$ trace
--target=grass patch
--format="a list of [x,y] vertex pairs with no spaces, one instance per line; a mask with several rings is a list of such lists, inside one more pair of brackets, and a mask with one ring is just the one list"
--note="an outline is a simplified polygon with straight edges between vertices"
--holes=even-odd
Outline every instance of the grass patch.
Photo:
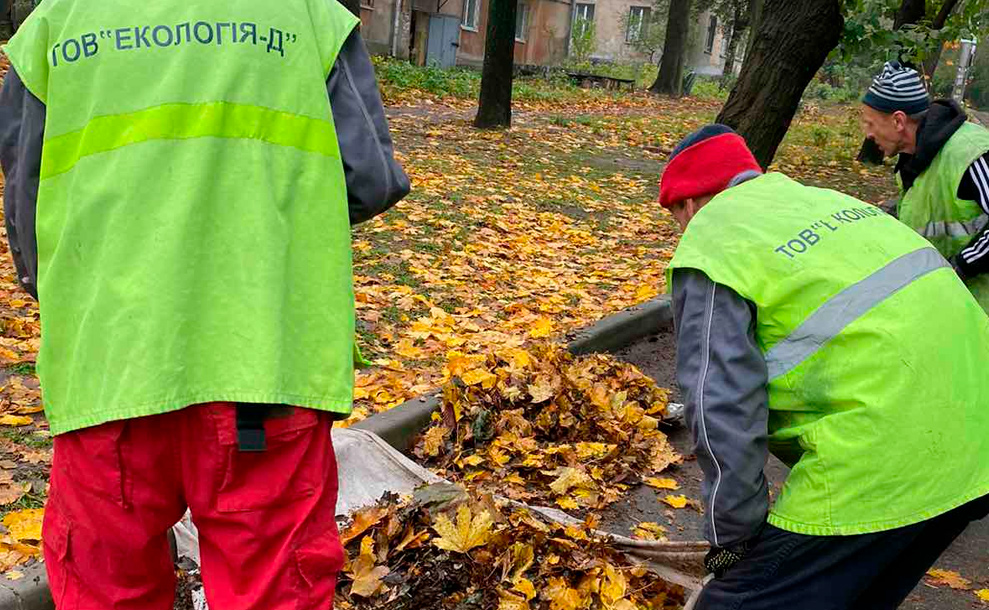
[[24,361],[25,362],[20,362],[10,366],[6,369],[12,374],[28,376],[36,375],[36,366],[34,362]]
[[50,449],[53,445],[53,440],[50,436],[44,437],[28,432],[12,429],[2,429],[0,433],[1,436],[13,442],[35,449]]

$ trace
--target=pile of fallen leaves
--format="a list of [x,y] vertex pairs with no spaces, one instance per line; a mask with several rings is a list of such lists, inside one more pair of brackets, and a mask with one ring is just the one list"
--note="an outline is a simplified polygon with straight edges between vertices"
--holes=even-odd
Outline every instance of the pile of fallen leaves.
[[554,503],[564,509],[600,508],[618,500],[624,491],[681,460],[658,427],[667,405],[667,393],[634,366],[600,354],[576,358],[556,343],[537,343],[528,349],[514,348],[500,350],[486,356],[452,353],[446,367],[451,379],[443,388],[442,410],[416,443],[415,453],[442,476],[475,489],[530,503]]
[[454,485],[440,484],[418,490],[412,500],[401,501],[387,496],[379,505],[357,512],[341,536],[349,556],[338,584],[335,606],[338,610],[418,610],[427,609],[488,610],[572,610],[587,608],[622,610],[679,608],[683,600],[683,590],[662,580],[644,568],[632,564],[626,557],[592,533],[592,521],[578,527],[548,522],[532,512],[490,496],[468,495]]

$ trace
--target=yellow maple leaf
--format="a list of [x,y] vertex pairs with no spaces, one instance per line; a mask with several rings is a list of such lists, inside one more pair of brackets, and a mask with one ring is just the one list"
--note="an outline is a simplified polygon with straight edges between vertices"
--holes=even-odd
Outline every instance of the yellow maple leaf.
[[679,489],[679,483],[673,479],[669,478],[660,478],[648,477],[642,480],[647,485],[656,489],[662,489],[675,490]]
[[498,377],[489,371],[482,368],[476,368],[465,373],[461,376],[461,380],[468,385],[482,385],[485,389],[489,389],[494,386],[497,381]]
[[427,431],[423,438],[423,453],[428,457],[434,457],[438,456],[443,445],[450,432],[449,429],[443,426],[434,426]]
[[528,601],[534,598],[536,593],[532,582],[525,578],[519,578],[513,589],[523,594],[526,600]]
[[483,463],[485,460],[482,456],[475,454],[467,457],[462,460],[462,463],[467,466],[475,467]]
[[24,577],[24,573],[18,570],[12,570],[5,573],[4,576],[9,580],[14,581],[22,579]]
[[582,606],[582,601],[578,591],[570,587],[564,579],[559,577],[549,577],[544,595],[550,602],[550,606],[551,610],[576,610]]
[[41,541],[41,535],[44,509],[26,509],[9,513],[2,520],[3,525],[6,526],[11,537],[18,541]]
[[376,566],[373,544],[373,537],[365,536],[361,542],[361,552],[351,565],[350,573],[353,579],[351,594],[362,597],[372,597],[382,586],[382,578],[388,574],[390,570],[384,566]]
[[19,427],[33,424],[34,420],[30,417],[26,416],[21,416],[6,414],[0,417],[0,425]]
[[507,580],[513,583],[518,583],[524,574],[534,563],[534,549],[530,544],[520,543],[514,543],[510,549],[511,555],[511,565]]
[[473,516],[470,507],[465,503],[458,507],[455,526],[445,515],[439,515],[432,528],[440,535],[432,541],[434,545],[442,549],[460,553],[467,553],[472,549],[486,544],[490,539],[493,521],[488,511],[484,510]]
[[985,602],[989,602],[989,589],[979,589],[981,590],[975,591],[975,595],[981,600]]
[[537,338],[548,337],[552,332],[554,328],[554,324],[552,320],[546,316],[542,316],[536,320],[529,332],[530,337]]
[[556,504],[562,508],[566,510],[576,510],[580,507],[573,498],[569,497],[561,497],[556,499]]
[[548,485],[554,493],[561,496],[565,494],[572,488],[582,488],[595,489],[596,486],[591,478],[587,473],[580,469],[571,467],[562,467],[552,472],[558,478]]
[[935,569],[931,569],[926,573],[930,578],[927,579],[929,584],[936,586],[945,585],[953,589],[960,590],[969,590],[972,582],[966,579],[956,572],[948,570]]
[[599,442],[577,442],[575,446],[578,458],[581,460],[596,459],[604,457],[614,449],[617,445]]
[[607,608],[612,607],[626,596],[627,588],[627,581],[624,575],[609,563],[605,563],[604,570],[604,578],[600,587],[600,596],[602,604]]
[[684,508],[687,504],[687,498],[682,495],[667,495],[663,498],[663,502],[674,508],[679,509]]
[[655,286],[648,284],[641,284],[637,289],[634,296],[635,300],[641,302],[653,298],[659,293]]
[[642,522],[637,525],[633,532],[634,537],[645,540],[657,540],[665,538],[666,531],[664,527],[654,522]]
[[544,376],[539,376],[533,384],[528,385],[527,389],[530,395],[533,404],[538,404],[546,401],[552,398],[555,392],[551,380]]

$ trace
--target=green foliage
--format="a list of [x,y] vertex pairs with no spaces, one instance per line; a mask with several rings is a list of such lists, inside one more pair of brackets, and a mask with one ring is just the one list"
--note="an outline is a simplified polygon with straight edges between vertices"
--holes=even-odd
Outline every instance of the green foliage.
[[811,81],[805,90],[802,99],[807,100],[842,102],[848,102],[855,101],[861,96],[858,90],[841,87],[835,87],[828,83],[816,79]]
[[822,126],[813,126],[811,132],[812,138],[814,145],[820,148],[827,146],[831,139],[832,133],[829,128]]
[[399,90],[418,90],[442,97],[470,98],[478,96],[481,76],[479,71],[462,68],[445,69],[435,66],[417,66],[407,61],[375,56],[374,61],[377,77],[383,89],[393,88]]
[[842,40],[831,56],[847,61],[867,53],[883,61],[897,59],[917,64],[922,62],[946,43],[960,38],[981,37],[989,33],[989,0],[961,0],[941,29],[934,29],[934,19],[945,0],[928,0],[925,18],[920,23],[908,25],[894,31],[891,26],[903,0],[846,0],[844,4],[845,26]]
[[596,49],[596,27],[594,21],[579,17],[575,19],[571,35],[571,54],[575,61],[579,63],[588,61]]
[[717,79],[699,77],[693,87],[690,95],[697,98],[724,101],[726,101],[730,90],[721,88]]
[[[662,10],[654,6],[651,10],[647,19],[640,25],[638,37],[629,43],[636,52],[649,56],[649,63],[657,63],[664,46],[667,20],[668,20],[668,7]],[[624,34],[628,31],[630,24],[630,13],[625,13],[620,20],[620,31]]]

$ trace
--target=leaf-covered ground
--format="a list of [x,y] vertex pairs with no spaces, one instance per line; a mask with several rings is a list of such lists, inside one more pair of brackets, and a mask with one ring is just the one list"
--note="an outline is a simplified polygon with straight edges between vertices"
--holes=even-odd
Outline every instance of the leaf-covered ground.
[[[387,101],[396,149],[413,182],[414,192],[394,210],[354,230],[354,262],[359,344],[376,366],[357,375],[355,420],[394,406],[448,380],[443,368],[451,350],[468,355],[521,346],[533,339],[561,337],[604,316],[664,292],[664,269],[678,238],[671,218],[656,205],[658,176],[670,150],[683,135],[716,117],[720,102],[690,98],[675,101],[648,96],[569,92],[563,97],[538,94],[519,104],[513,130],[485,133],[470,128],[471,103],[391,90]],[[34,369],[40,328],[36,303],[19,288],[4,234],[0,240],[0,516],[11,516],[0,530],[0,573],[38,552],[37,534],[51,460],[51,444]],[[859,143],[856,108],[805,106],[777,157],[779,169],[812,184],[836,187],[876,203],[894,191],[888,168],[865,169],[851,161]]]
[[[690,131],[714,119],[720,103],[689,98],[677,101],[641,95],[618,98],[595,96],[565,105],[525,103],[510,131],[483,133],[470,127],[471,110],[461,102],[394,109],[390,118],[397,146],[414,186],[413,193],[393,210],[354,231],[359,343],[377,367],[358,375],[356,419],[396,405],[446,381],[442,367],[450,350],[474,354],[493,347],[514,347],[536,337],[559,336],[665,291],[664,271],[678,238],[672,219],[657,204],[658,178],[671,148]],[[888,168],[868,169],[852,161],[860,143],[856,107],[804,105],[772,167],[813,185],[837,188],[876,203],[896,192]]]

